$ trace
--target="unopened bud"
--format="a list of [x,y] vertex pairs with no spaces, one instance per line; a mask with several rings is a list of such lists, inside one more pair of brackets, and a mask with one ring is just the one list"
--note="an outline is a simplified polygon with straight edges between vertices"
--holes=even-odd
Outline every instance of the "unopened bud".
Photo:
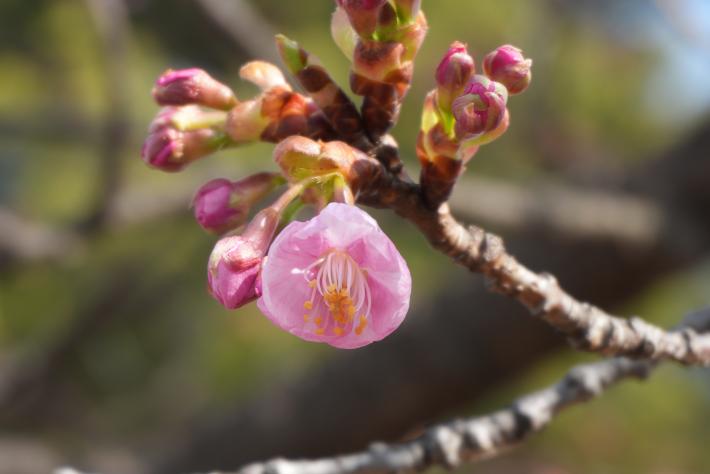
[[399,31],[400,25],[396,9],[391,3],[388,2],[383,4],[379,12],[377,24],[376,37],[381,41],[394,40],[397,33]]
[[215,179],[202,186],[197,192],[193,200],[194,215],[201,227],[210,232],[221,233],[236,228],[245,223],[252,205],[263,198],[279,184],[284,180],[277,174],[264,172],[256,174],[234,182],[226,179]]
[[236,309],[252,301],[257,298],[257,282],[262,263],[280,219],[279,213],[271,208],[266,208],[255,215],[242,235],[225,237],[218,241],[213,250],[208,263],[208,282],[210,293],[224,306],[229,309]]
[[352,174],[352,167],[356,160],[360,158],[367,159],[366,155],[341,141],[320,142],[299,136],[292,136],[282,141],[275,147],[273,156],[275,161],[289,181],[296,182],[313,177],[336,172],[342,175],[348,182]]
[[438,157],[442,157],[456,159],[456,153],[458,148],[458,144],[453,135],[447,133],[438,112],[436,102],[436,95],[435,91],[431,91],[426,97],[423,105],[421,126],[417,141],[417,146],[416,151],[421,163],[428,161],[435,161]]
[[251,61],[240,68],[240,76],[242,79],[253,83],[263,91],[267,91],[273,88],[279,87],[288,90],[292,90],[280,69],[276,66],[265,61]]
[[190,163],[214,152],[227,144],[229,140],[222,131],[211,128],[184,129],[177,127],[173,121],[174,117],[187,114],[200,114],[199,109],[188,107],[181,108],[169,107],[162,110],[151,125],[148,136],[144,143],[142,150],[142,157],[145,162],[152,167],[166,171],[172,172],[180,170]]
[[227,119],[226,130],[230,137],[238,143],[244,143],[259,140],[262,134],[266,129],[270,122],[270,120],[262,114],[263,99],[260,98],[252,100],[244,101],[239,104],[230,111]]
[[398,13],[399,18],[402,23],[408,23],[412,21],[418,16],[420,11],[421,5],[421,0],[395,0],[395,6]]
[[405,48],[401,43],[391,42],[383,42],[360,40],[354,52],[353,67],[354,73],[376,82],[390,82],[390,76],[402,69],[402,58],[405,52]]
[[363,38],[371,38],[377,29],[379,15],[382,8],[389,0],[337,0],[337,4],[346,12],[352,26],[355,31]]
[[152,91],[154,98],[159,105],[187,105],[194,104],[222,110],[228,110],[236,104],[237,100],[232,90],[227,86],[216,80],[203,70],[195,68],[178,70],[168,70],[159,77]]
[[480,75],[476,75],[472,78],[463,95],[454,100],[452,110],[456,121],[455,128],[457,138],[467,146],[474,146],[486,144],[499,137],[508,127],[509,118],[506,105],[507,101],[507,90],[503,85]]
[[473,58],[467,52],[466,45],[457,41],[452,44],[443,59],[438,66],[435,75],[437,86],[438,105],[441,110],[446,113],[450,113],[452,101],[462,94],[471,77],[475,71],[475,66]]
[[511,95],[523,92],[529,85],[531,81],[531,72],[532,60],[523,58],[522,50],[511,45],[503,45],[484,57],[483,67],[486,75],[493,80],[503,84]]
[[425,16],[423,12],[420,12],[413,22],[400,28],[397,39],[404,47],[405,51],[402,60],[405,61],[412,61],[416,56],[426,36],[428,29],[428,24]]
[[353,60],[353,53],[358,40],[357,34],[351,25],[347,14],[343,8],[337,7],[331,18],[331,35],[335,43],[347,58],[351,61]]

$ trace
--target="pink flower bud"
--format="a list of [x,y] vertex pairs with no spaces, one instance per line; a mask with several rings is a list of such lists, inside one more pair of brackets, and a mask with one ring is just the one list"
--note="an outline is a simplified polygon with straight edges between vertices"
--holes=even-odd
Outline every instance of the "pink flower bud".
[[252,301],[258,297],[257,290],[257,281],[264,257],[273,237],[276,228],[280,219],[279,213],[271,208],[266,208],[255,215],[243,234],[238,236],[227,236],[218,241],[213,250],[208,263],[208,284],[210,292],[223,306],[229,309],[236,309]]
[[466,146],[475,146],[488,143],[499,137],[507,129],[509,118],[506,105],[507,101],[507,92],[505,87],[499,83],[492,81],[485,76],[475,75],[468,84],[463,95],[454,100],[452,107],[453,114],[455,118],[455,130],[457,138]]
[[483,66],[486,75],[493,80],[501,83],[505,85],[511,95],[523,92],[529,85],[531,81],[531,72],[532,60],[524,58],[521,50],[511,45],[503,45],[487,55],[484,59]]
[[159,105],[184,105],[195,104],[222,110],[228,110],[236,104],[237,100],[232,90],[227,86],[214,79],[205,71],[196,68],[177,70],[168,70],[159,77],[153,90],[153,97]]
[[263,198],[283,180],[279,174],[262,172],[234,182],[226,179],[215,179],[202,186],[197,192],[193,200],[194,214],[197,221],[208,232],[221,233],[237,227],[245,223],[252,205]]
[[331,202],[320,214],[306,222],[294,221],[287,226],[275,240],[264,263],[261,278],[262,294],[258,301],[258,308],[277,326],[304,340],[325,343],[338,348],[349,349],[358,348],[382,339],[392,333],[402,322],[408,310],[411,291],[411,277],[406,263],[392,242],[369,215],[355,206]]
[[436,72],[435,76],[438,88],[437,94],[439,107],[444,111],[450,112],[453,99],[461,94],[475,71],[475,64],[473,59],[467,52],[466,45],[457,41],[451,44],[445,56],[438,66]]
[[144,143],[141,153],[143,159],[149,166],[169,172],[179,171],[191,162],[210,154],[226,144],[227,140],[224,133],[211,128],[202,128],[190,129],[176,126],[176,123],[188,123],[193,119],[199,122],[201,113],[197,107],[168,107],[163,109],[154,120],[149,129],[149,134]]

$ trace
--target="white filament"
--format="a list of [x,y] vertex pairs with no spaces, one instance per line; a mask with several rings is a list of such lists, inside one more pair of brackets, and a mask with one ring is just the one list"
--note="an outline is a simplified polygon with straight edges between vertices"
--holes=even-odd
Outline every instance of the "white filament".
[[327,294],[339,291],[346,290],[357,314],[368,318],[371,310],[371,293],[365,272],[344,250],[332,250],[308,266],[303,273],[306,280],[310,281],[309,277],[318,266],[315,278],[315,286],[312,293],[311,302],[317,290],[322,297]]

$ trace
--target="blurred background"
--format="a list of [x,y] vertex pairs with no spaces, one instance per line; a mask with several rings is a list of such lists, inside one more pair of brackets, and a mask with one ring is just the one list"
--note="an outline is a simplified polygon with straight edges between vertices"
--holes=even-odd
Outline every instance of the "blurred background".
[[[247,462],[275,456],[319,456],[364,448],[371,440],[407,440],[438,420],[484,413],[510,403],[517,396],[558,380],[572,364],[595,358],[577,353],[513,302],[485,292],[483,282],[431,250],[411,225],[386,212],[373,213],[410,264],[414,283],[412,307],[403,327],[385,341],[357,351],[342,351],[304,342],[273,327],[253,306],[234,312],[224,311],[206,292],[205,266],[215,237],[203,233],[187,209],[193,191],[212,177],[236,178],[272,166],[268,144],[227,151],[170,175],[146,168],[138,155],[148,124],[157,110],[149,95],[154,79],[167,68],[202,67],[247,98],[256,91],[238,80],[239,65],[257,57],[276,60],[271,35],[282,31],[316,54],[342,84],[347,84],[347,62],[328,37],[333,1],[221,0],[1,0],[0,13],[0,473],[43,473],[64,464],[102,473],[172,473],[235,468]],[[512,121],[508,134],[473,159],[452,203],[458,216],[504,235],[512,252],[534,269],[553,272],[573,294],[619,314],[638,314],[669,327],[689,311],[710,304],[710,3],[706,0],[502,0],[495,1],[444,0],[423,2],[431,30],[418,59],[415,80],[395,132],[412,175],[418,174],[413,148],[423,94],[433,87],[433,70],[451,41],[464,40],[477,59],[501,43],[514,43],[534,59],[532,88],[510,102]],[[598,400],[564,413],[546,432],[506,455],[462,471],[490,473],[710,473],[710,373],[668,365],[645,383],[625,383]]]

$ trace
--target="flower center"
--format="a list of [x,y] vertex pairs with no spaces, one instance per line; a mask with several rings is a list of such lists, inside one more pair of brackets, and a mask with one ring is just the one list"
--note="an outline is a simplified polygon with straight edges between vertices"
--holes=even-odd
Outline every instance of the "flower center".
[[371,307],[371,294],[365,271],[345,251],[333,249],[329,251],[304,270],[304,276],[311,290],[310,299],[304,302],[304,308],[308,311],[304,316],[304,323],[312,326],[312,331],[319,335],[323,335],[329,330],[335,335],[340,336],[354,331],[356,335],[361,335],[367,326]]

